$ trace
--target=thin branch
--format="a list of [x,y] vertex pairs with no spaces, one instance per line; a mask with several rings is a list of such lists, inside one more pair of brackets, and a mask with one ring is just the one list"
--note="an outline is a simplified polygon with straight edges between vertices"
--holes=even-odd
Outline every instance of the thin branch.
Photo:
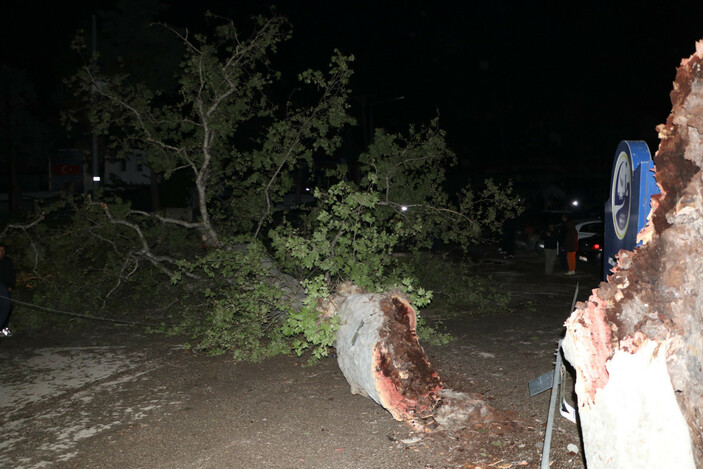
[[405,207],[406,209],[417,208],[430,212],[434,212],[442,214],[452,215],[452,218],[460,218],[472,224],[477,222],[462,212],[446,208],[438,207],[426,204],[402,204],[386,200],[378,202],[377,205],[382,206],[389,206],[399,213],[403,212],[402,208]]
[[[94,90],[101,96],[132,114],[136,119],[139,124],[139,127],[145,134],[147,141],[158,146],[162,147],[162,149],[168,150],[179,153],[183,151],[183,148],[176,147],[154,137],[146,124],[147,120],[144,118],[143,113],[130,104],[125,101],[105,92],[99,84],[99,80],[94,76],[89,67],[84,67],[84,71],[88,74],[89,79]],[[154,122],[150,118],[149,122]]]
[[189,39],[189,31],[186,27],[184,35],[180,33],[172,27],[166,24],[158,23],[161,26],[170,31],[177,37],[189,48],[190,48],[193,53],[198,54],[203,54]]
[[38,276],[41,277],[38,271],[38,267],[40,254],[32,236],[31,237],[28,231],[43,221],[46,215],[45,212],[40,212],[38,216],[32,222],[21,224],[15,223],[7,224],[4,229],[0,233],[0,238],[4,238],[10,230],[22,230],[27,237],[34,252],[33,268],[32,272]]
[[[98,204],[106,216],[109,222],[113,224],[125,226],[131,229],[136,234],[139,239],[141,246],[140,250],[133,251],[129,254],[134,255],[138,254],[147,260],[158,269],[168,276],[173,278],[174,272],[163,263],[167,263],[173,265],[177,264],[176,260],[167,256],[158,256],[153,253],[140,226],[123,219],[115,218],[106,203],[102,202],[94,202],[91,204]],[[186,271],[186,275],[191,278],[199,279],[199,277]]]
[[6,225],[4,229],[0,233],[0,237],[4,237],[10,229],[16,229],[21,230],[25,232],[38,224],[43,221],[45,217],[45,213],[41,212],[37,217],[37,218],[30,222],[25,224],[21,224],[13,223]]
[[271,212],[270,190],[278,176],[287,163],[296,146],[300,143],[300,138],[298,135],[293,142],[289,147],[281,162],[267,184],[264,190],[264,194],[267,206],[265,213],[260,218],[256,230],[254,234],[254,238],[257,238],[265,220]]
[[130,214],[140,215],[146,217],[156,219],[163,223],[168,224],[173,224],[181,226],[190,229],[198,229],[203,227],[203,222],[188,222],[186,221],[168,217],[165,217],[157,213],[151,213],[139,210],[130,210],[129,213]]
[[[113,288],[109,290],[105,296],[103,297],[103,301],[101,309],[104,309],[110,296],[122,285],[123,279],[127,279],[133,275],[137,271],[139,264],[138,259],[133,257],[131,251],[125,259],[123,264],[117,277],[117,281]],[[130,262],[134,262],[134,266],[130,272],[125,277],[123,274]]]
[[254,234],[254,238],[257,238],[263,226],[265,219],[270,215],[271,211],[270,189],[278,178],[285,165],[289,163],[289,160],[295,149],[302,141],[301,135],[304,129],[309,129],[316,117],[318,117],[323,110],[330,97],[336,94],[343,85],[339,80],[332,80],[326,88],[323,94],[316,105],[299,125],[294,129],[295,135],[287,149],[283,149],[283,156],[280,163],[271,177],[264,190],[264,195],[266,203],[266,210],[261,216]]

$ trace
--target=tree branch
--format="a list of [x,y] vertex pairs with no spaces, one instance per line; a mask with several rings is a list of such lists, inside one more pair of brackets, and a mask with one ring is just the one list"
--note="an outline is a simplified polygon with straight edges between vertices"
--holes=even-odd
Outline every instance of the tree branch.
[[[115,218],[111,212],[107,204],[103,202],[90,202],[94,205],[99,205],[109,222],[113,224],[127,227],[131,229],[137,236],[141,245],[141,249],[130,252],[130,255],[136,257],[138,255],[149,261],[155,267],[170,278],[174,276],[174,271],[164,265],[166,263],[173,265],[177,264],[176,260],[167,256],[158,256],[153,253],[145,236],[140,226],[123,219]],[[199,277],[191,273],[185,272],[190,278],[199,279]]]

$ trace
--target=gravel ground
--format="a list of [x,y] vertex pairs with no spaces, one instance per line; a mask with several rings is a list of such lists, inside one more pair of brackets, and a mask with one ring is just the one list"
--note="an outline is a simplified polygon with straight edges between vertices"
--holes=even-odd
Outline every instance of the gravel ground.
[[[333,357],[309,368],[293,357],[278,357],[259,363],[234,363],[229,356],[211,357],[195,354],[182,347],[176,339],[144,334],[134,327],[102,327],[89,332],[59,331],[37,335],[19,334],[0,342],[0,364],[4,373],[0,385],[0,467],[17,468],[321,468],[539,468],[551,392],[529,397],[528,381],[550,370],[577,281],[580,286],[579,300],[584,300],[598,284],[597,268],[580,264],[578,276],[544,276],[540,257],[532,252],[522,252],[510,259],[488,254],[478,266],[482,274],[491,276],[496,287],[512,293],[512,310],[486,317],[458,311],[444,323],[457,340],[443,347],[425,346],[425,351],[448,389],[462,393],[463,399],[446,399],[456,416],[471,403],[473,414],[468,420],[444,424],[431,431],[393,420],[389,413],[369,399],[352,394]],[[551,447],[551,468],[584,468],[578,426],[556,414]],[[572,376],[568,375],[567,391],[573,388]]]

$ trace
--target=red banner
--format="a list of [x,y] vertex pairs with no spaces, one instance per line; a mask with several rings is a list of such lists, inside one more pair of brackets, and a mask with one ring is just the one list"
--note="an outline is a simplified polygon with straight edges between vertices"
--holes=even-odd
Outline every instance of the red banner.
[[70,164],[64,163],[62,164],[52,164],[52,173],[55,175],[73,175],[81,173],[81,164]]

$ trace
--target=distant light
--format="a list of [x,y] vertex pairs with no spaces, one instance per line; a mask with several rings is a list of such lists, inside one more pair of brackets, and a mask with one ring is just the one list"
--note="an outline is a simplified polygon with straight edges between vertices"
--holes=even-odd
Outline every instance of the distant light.
[[405,212],[406,211],[408,210],[408,207],[406,206],[401,206],[401,211]]
[[99,182],[101,181],[101,177],[99,176],[93,176],[93,181],[95,182]]
[[305,188],[305,192],[311,192],[311,188],[307,187]]
[[572,206],[577,207],[579,204],[578,200],[574,200],[572,203]]
[[597,243],[592,246],[593,251],[594,250],[598,250],[602,248],[601,247],[600,244]]

